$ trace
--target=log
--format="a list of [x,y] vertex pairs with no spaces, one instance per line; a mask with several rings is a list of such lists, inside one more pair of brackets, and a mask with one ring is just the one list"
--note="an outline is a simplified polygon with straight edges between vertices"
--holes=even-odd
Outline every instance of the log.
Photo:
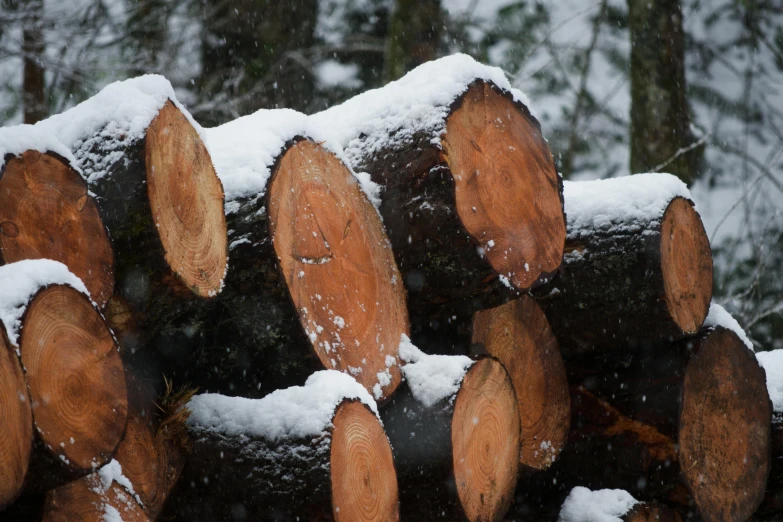
[[[47,492],[42,514],[41,522],[105,522],[109,521],[138,522],[147,522],[151,520],[144,512],[137,496],[125,488],[128,484],[127,479],[120,474],[115,478],[107,468],[119,469],[119,466],[112,466],[116,461],[95,473],[91,474]],[[121,486],[119,482],[123,483],[125,487]]]
[[520,416],[521,442],[519,458],[521,471],[531,472],[548,468],[557,458],[566,443],[570,425],[570,397],[565,368],[559,349],[545,316],[533,298],[528,295],[498,307],[478,312],[474,315],[472,329],[472,353],[487,353],[498,359],[506,369],[514,386]]
[[68,111],[45,120],[36,126],[53,134],[72,151],[96,201],[100,215],[110,234],[115,264],[116,294],[133,312],[139,327],[132,350],[140,349],[178,308],[179,303],[199,298],[209,298],[220,292],[227,267],[227,242],[223,190],[196,124],[178,104],[168,81],[158,76],[146,76],[109,85],[96,95]]
[[499,69],[483,66],[462,54],[423,64],[396,83],[359,95],[342,105],[313,116],[315,122],[331,129],[356,171],[367,172],[382,189],[380,208],[399,267],[408,290],[412,318],[427,320],[457,313],[468,316],[475,310],[494,306],[550,277],[561,264],[565,234],[565,220],[562,205],[562,183],[537,120],[529,113],[525,96],[513,89]]
[[643,350],[617,353],[584,354],[566,362],[572,391],[572,428],[567,447],[551,468],[535,478],[541,487],[534,491],[530,482],[523,482],[518,509],[538,511],[542,519],[547,517],[548,506],[559,505],[568,489],[578,484],[593,488],[617,488],[629,490],[641,501],[661,500],[681,512],[683,518],[697,516],[704,520],[742,521],[749,518],[762,501],[770,465],[770,435],[771,407],[762,370],[753,354],[736,333],[722,326],[705,328],[698,336],[668,345],[645,345]]
[[21,366],[6,335],[4,326],[0,322],[0,420],[0,491],[0,512],[10,504],[22,493],[31,452],[33,439],[31,406],[28,391]]
[[474,362],[463,356],[428,356],[416,352],[403,369],[409,386],[396,395],[382,413],[382,418],[394,451],[400,487],[401,516],[406,521],[441,520],[502,521],[512,501],[517,476],[520,447],[519,413],[512,383],[502,364],[489,356]]
[[32,148],[7,160],[0,168],[0,265],[28,259],[50,259],[61,262],[73,273],[82,280],[99,308],[103,307],[111,296],[114,288],[113,255],[109,238],[99,215],[94,199],[88,193],[87,184],[67,159],[54,152],[42,153]]
[[30,396],[35,438],[25,488],[48,489],[93,471],[110,460],[120,441],[126,424],[127,402],[123,366],[115,339],[95,305],[90,299],[85,286],[59,262],[48,260],[27,260],[0,267],[0,313],[10,341],[19,355]]
[[[349,372],[382,402],[392,394],[401,380],[396,354],[402,335],[410,334],[404,288],[379,216],[351,172],[331,150],[307,138],[306,116],[288,110],[264,111],[207,131],[210,150],[227,191],[231,260],[223,291],[217,298],[182,307],[153,340],[154,351],[163,356],[161,370],[181,383],[190,383],[205,391],[259,398],[277,389],[303,384],[308,376],[323,367]],[[184,356],[190,363],[181,365]]]
[[145,514],[152,520],[156,520],[161,512],[184,467],[189,446],[184,424],[187,419],[187,412],[182,412],[181,407],[188,398],[192,396],[192,392],[183,392],[173,393],[170,382],[166,395],[158,399],[152,384],[136,377],[130,372],[126,377],[128,392],[128,419],[124,436],[115,453],[115,459],[121,466],[124,475],[130,482]]
[[187,426],[193,440],[193,451],[163,515],[166,520],[200,522],[259,520],[348,520],[399,521],[397,483],[391,449],[369,394],[349,376],[335,371],[322,371],[312,375],[304,387],[295,387],[275,392],[262,399],[249,399],[209,394],[196,396],[187,406],[193,411]]
[[663,174],[644,174],[605,180],[565,183],[565,206],[568,217],[568,237],[562,271],[556,280],[535,292],[566,357],[573,353],[638,345],[647,341],[674,340],[697,333],[707,315],[712,291],[712,259],[708,238],[686,186],[674,176]]

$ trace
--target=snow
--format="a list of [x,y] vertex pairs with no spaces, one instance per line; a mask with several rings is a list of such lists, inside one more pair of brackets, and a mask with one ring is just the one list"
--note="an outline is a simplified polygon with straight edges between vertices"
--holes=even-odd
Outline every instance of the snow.
[[358,77],[359,69],[358,64],[343,64],[334,60],[328,60],[318,64],[315,68],[315,72],[318,83],[321,88],[333,88],[337,87],[356,88],[360,87],[362,83]]
[[679,196],[688,199],[692,199],[687,186],[678,178],[670,174],[648,173],[601,180],[564,182],[564,197],[569,237],[580,235],[583,230],[596,228],[632,232],[649,223],[651,218],[656,219],[661,217],[672,199]]
[[608,489],[592,491],[584,487],[575,487],[569,494],[563,504],[557,522],[622,522],[622,517],[632,509],[638,502],[626,491],[617,489],[613,490]]
[[349,375],[333,370],[323,370],[315,373],[308,378],[305,385],[275,391],[261,399],[252,399],[225,396],[218,394],[203,394],[195,396],[187,405],[192,412],[187,424],[194,428],[230,436],[246,436],[262,438],[271,441],[290,438],[304,438],[325,434],[329,428],[336,408],[344,399],[355,399],[364,403],[377,415],[376,403],[366,390]]
[[[116,482],[134,496],[136,495],[131,481],[123,475],[121,464],[113,458],[110,462],[97,471],[98,476],[102,487],[100,493],[107,491],[111,486],[112,482]],[[140,504],[142,502],[137,498]]]
[[65,265],[56,261],[44,259],[26,260],[8,264],[0,267],[0,314],[0,320],[4,325],[9,339],[11,343],[18,346],[18,338],[21,327],[21,320],[27,305],[32,297],[42,288],[49,285],[62,284],[67,285],[84,294],[89,298],[89,294],[84,284],[78,277],[71,273]]
[[[343,157],[341,149],[334,140],[329,140],[328,127],[315,126],[306,115],[290,109],[262,109],[250,115],[242,117],[215,128],[203,129],[206,147],[210,153],[216,172],[222,182],[227,203],[242,198],[253,198],[263,196],[271,174],[271,170],[279,155],[287,143],[297,137],[308,138],[322,144],[350,167]],[[379,187],[370,180],[368,175],[354,175],[370,200],[377,207],[379,203],[378,197]],[[227,210],[238,208],[227,204]]]
[[753,344],[735,318],[730,315],[723,307],[716,303],[712,302],[706,319],[705,320],[703,326],[710,327],[720,326],[728,329],[734,332],[743,342],[749,350],[754,351]]
[[420,65],[400,79],[378,89],[367,91],[339,105],[326,110],[311,117],[315,125],[328,130],[333,138],[344,151],[351,165],[357,165],[362,158],[373,154],[388,146],[408,141],[415,135],[423,132],[429,135],[433,143],[439,142],[451,104],[477,79],[493,82],[499,87],[510,92],[515,100],[530,108],[530,103],[522,92],[512,87],[501,69],[481,64],[465,54],[455,54]]
[[0,171],[4,168],[6,154],[17,156],[28,150],[36,150],[42,153],[53,152],[65,158],[72,166],[78,170],[77,162],[70,150],[58,140],[56,136],[51,133],[31,125],[16,125],[18,126],[4,127],[0,128]]
[[758,352],[756,356],[759,362],[766,372],[767,388],[775,412],[783,412],[783,350],[772,350],[774,351]]
[[402,371],[408,383],[414,398],[426,407],[431,407],[440,401],[453,396],[458,392],[462,379],[473,362],[469,357],[463,356],[429,355],[424,353],[411,343],[409,338],[403,333],[398,352],[400,359],[406,362],[402,367]]
[[[147,128],[167,100],[171,100],[183,113],[199,132],[201,128],[178,101],[170,82],[161,75],[145,75],[132,79],[111,83],[94,96],[66,111],[35,124],[35,128],[55,135],[64,146],[73,151],[89,183],[99,180],[106,175],[111,165],[123,158],[123,149],[145,136]],[[102,150],[103,154],[96,154],[92,149],[97,146]]]

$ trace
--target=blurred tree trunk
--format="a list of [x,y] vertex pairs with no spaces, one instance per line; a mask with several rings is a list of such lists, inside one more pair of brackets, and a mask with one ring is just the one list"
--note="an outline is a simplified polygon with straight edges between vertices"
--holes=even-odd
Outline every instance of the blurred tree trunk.
[[198,81],[203,103],[231,107],[231,114],[208,113],[201,115],[209,124],[215,124],[265,108],[285,107],[305,111],[312,101],[315,83],[309,52],[315,42],[315,32],[318,10],[318,0],[201,0],[203,26],[202,35],[202,71]]
[[673,173],[689,184],[696,180],[702,147],[696,147],[692,150],[684,151],[695,142],[690,127],[690,115],[687,101],[684,62],[684,38],[680,0],[628,0],[628,18],[631,43],[630,71],[631,85],[631,151],[630,168],[633,173],[650,171],[657,168]]
[[45,95],[45,72],[42,61],[45,48],[42,23],[43,7],[43,0],[22,0],[23,14],[22,51],[23,57],[23,113],[24,123],[32,124],[46,117],[47,111]]
[[130,40],[130,51],[129,60],[131,77],[160,71],[158,60],[159,53],[164,52],[168,15],[166,0],[133,0],[128,25],[128,36]]
[[396,0],[390,20],[384,74],[386,82],[397,79],[417,66],[438,57],[440,42],[444,21],[440,0]]

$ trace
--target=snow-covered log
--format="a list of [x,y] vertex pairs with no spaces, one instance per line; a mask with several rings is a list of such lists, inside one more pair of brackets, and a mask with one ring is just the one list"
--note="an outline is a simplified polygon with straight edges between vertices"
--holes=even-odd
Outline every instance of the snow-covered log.
[[771,408],[764,372],[753,353],[734,331],[720,324],[707,326],[696,336],[671,344],[647,345],[643,350],[575,356],[566,362],[572,392],[572,428],[566,448],[551,468],[526,484],[524,505],[554,505],[569,489],[578,485],[594,488],[624,488],[645,501],[660,500],[678,508],[684,518],[698,516],[705,520],[747,521],[763,500],[770,463],[770,438]]
[[188,392],[175,392],[170,387],[163,398],[155,396],[155,391],[149,382],[138,378],[131,372],[126,372],[126,378],[128,393],[128,419],[124,435],[113,458],[121,467],[124,475],[130,483],[139,499],[142,508],[151,520],[155,520],[161,512],[184,467],[188,448],[188,439],[183,427],[188,415],[181,408],[181,402],[187,399]]
[[765,352],[760,352],[756,354],[757,359],[765,370],[766,374],[768,392],[773,405],[773,412],[771,432],[771,440],[772,456],[770,473],[767,483],[767,488],[763,504],[756,514],[755,520],[762,520],[773,519],[774,515],[783,512],[783,349]]
[[327,520],[343,521],[368,520],[387,522],[399,520],[397,482],[391,449],[377,414],[375,402],[365,389],[349,376],[339,372],[329,370],[314,373],[304,386],[277,391],[261,399],[249,399],[211,394],[197,395],[188,405],[192,412],[187,424],[193,441],[193,449],[180,481],[172,494],[163,516],[167,520],[194,522],[213,522],[243,520]]
[[87,184],[75,168],[76,162],[70,151],[53,136],[42,129],[27,125],[0,128],[0,265],[27,259],[50,259],[61,262],[85,283],[94,301],[102,308],[112,294],[114,286],[113,255],[110,242],[93,198],[88,194]]
[[[289,110],[265,110],[206,131],[207,144],[228,196],[226,206],[230,243],[230,262],[223,292],[213,300],[192,303],[187,313],[177,314],[153,341],[158,353],[163,354],[166,373],[180,382],[189,382],[203,390],[258,398],[276,389],[302,384],[312,372],[324,368],[349,372],[379,400],[388,399],[400,382],[397,351],[401,336],[409,333],[404,287],[379,216],[356,178],[335,153],[319,143],[324,139],[311,129],[305,115]],[[188,357],[188,365],[180,364],[183,357]]]
[[575,487],[569,494],[563,504],[558,517],[558,522],[682,522],[681,516],[675,511],[662,504],[639,502],[625,490],[611,489],[592,491],[584,487]]
[[502,520],[513,499],[519,465],[520,444],[519,413],[512,383],[502,364],[488,356],[475,361],[463,356],[425,355],[408,342],[401,346],[401,357],[409,362],[403,368],[407,384],[380,413],[393,448],[400,487],[401,518],[406,521],[461,520],[496,522]]
[[[29,260],[0,266],[0,318],[6,331],[9,343],[14,347],[23,367],[32,407],[34,442],[25,486],[33,489],[45,489],[94,470],[110,460],[118,445],[126,424],[127,402],[123,364],[114,338],[83,283],[58,262],[47,260]],[[14,392],[13,399],[18,401],[25,398]]]
[[521,444],[519,457],[521,468],[527,471],[546,469],[554,462],[566,443],[570,424],[570,398],[566,373],[557,342],[543,313],[533,298],[527,295],[495,308],[477,312],[473,317],[471,353],[486,353],[495,357],[504,365],[513,383],[519,408],[521,427]]
[[557,279],[535,292],[565,355],[586,351],[633,346],[646,341],[680,338],[697,333],[707,315],[712,291],[712,260],[709,242],[699,215],[694,208],[687,187],[676,177],[665,174],[640,174],[616,179],[565,183],[565,206],[568,222],[568,234],[562,271]]
[[42,512],[41,522],[148,522],[152,519],[145,514],[140,497],[136,495],[132,484],[123,473],[123,469],[116,461],[112,461],[94,473],[47,492]]
[[312,117],[316,124],[330,130],[332,139],[340,144],[354,170],[367,173],[381,188],[379,208],[408,290],[412,318],[433,314],[446,316],[456,311],[466,316],[476,309],[493,306],[549,277],[561,264],[565,234],[565,222],[562,205],[562,184],[537,120],[530,114],[528,101],[522,93],[512,88],[500,69],[484,66],[460,54],[423,64],[399,80],[379,89],[367,92]]
[[138,344],[143,345],[150,333],[161,327],[159,320],[177,313],[178,301],[196,296],[207,298],[220,293],[227,264],[227,241],[223,190],[196,124],[179,104],[168,81],[158,76],[145,76],[111,84],[90,99],[65,112],[38,123],[35,127],[51,133],[71,150],[95,198],[104,225],[108,228],[114,253],[117,296],[129,304],[138,322],[145,326],[139,330]]

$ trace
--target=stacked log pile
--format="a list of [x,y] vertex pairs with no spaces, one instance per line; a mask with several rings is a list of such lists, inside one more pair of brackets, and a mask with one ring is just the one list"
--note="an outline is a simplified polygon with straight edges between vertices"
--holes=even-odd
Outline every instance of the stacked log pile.
[[148,76],[110,85],[89,101],[35,125],[0,130],[0,520],[225,521],[258,520],[417,521],[590,520],[739,521],[780,517],[780,421],[774,415],[766,379],[783,365],[759,364],[737,323],[712,301],[712,261],[709,243],[687,187],[667,174],[643,174],[612,180],[564,183],[525,96],[511,87],[502,72],[457,55],[423,65],[398,81],[310,117],[286,109],[261,111],[212,129],[202,129],[181,106],[165,78]]

